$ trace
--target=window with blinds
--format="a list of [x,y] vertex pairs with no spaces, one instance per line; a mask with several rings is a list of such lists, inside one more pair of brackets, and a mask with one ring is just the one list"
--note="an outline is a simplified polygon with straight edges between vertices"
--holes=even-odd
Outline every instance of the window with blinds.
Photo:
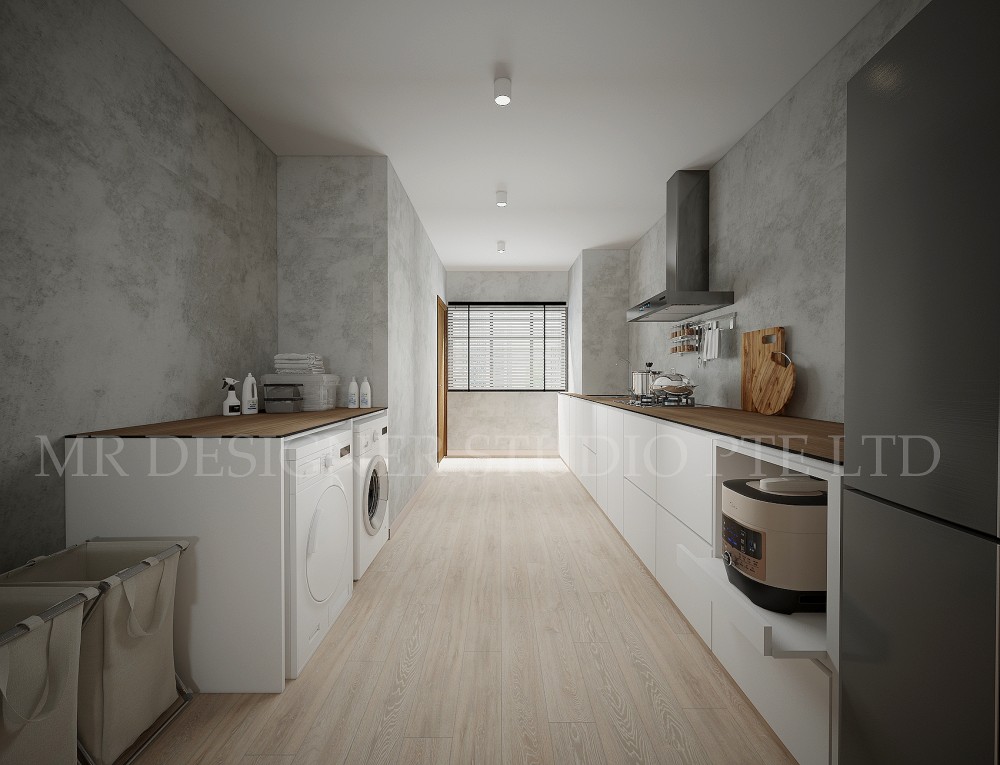
[[566,389],[567,358],[566,304],[560,303],[508,304],[451,303],[448,308],[448,390],[562,391]]

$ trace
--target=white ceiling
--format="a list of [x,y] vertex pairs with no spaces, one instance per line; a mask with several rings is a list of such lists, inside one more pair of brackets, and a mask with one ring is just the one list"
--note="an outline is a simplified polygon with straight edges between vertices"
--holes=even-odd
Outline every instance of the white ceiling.
[[[582,249],[631,245],[664,214],[666,180],[675,170],[709,168],[872,7],[874,0],[336,0],[125,0],[126,4],[278,155],[381,154],[388,155],[448,270],[560,270],[568,268]],[[502,109],[493,103],[493,77],[503,74],[512,78],[512,104]],[[505,209],[495,207],[495,190],[507,188],[511,204]],[[496,241],[507,240],[507,254],[496,255]]]

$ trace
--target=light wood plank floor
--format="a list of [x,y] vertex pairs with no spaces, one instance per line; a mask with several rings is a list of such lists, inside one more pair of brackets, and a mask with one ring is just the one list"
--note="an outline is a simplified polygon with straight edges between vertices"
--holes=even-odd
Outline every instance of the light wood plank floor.
[[429,480],[402,524],[356,587],[353,598],[302,675],[278,695],[200,695],[140,759],[141,765],[200,763],[360,764],[469,763],[753,763],[760,765],[795,763],[582,487],[558,459],[447,459]]

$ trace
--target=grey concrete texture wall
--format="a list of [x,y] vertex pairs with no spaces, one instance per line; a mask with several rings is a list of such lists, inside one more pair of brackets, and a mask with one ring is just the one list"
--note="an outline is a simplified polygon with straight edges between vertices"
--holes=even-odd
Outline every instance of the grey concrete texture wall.
[[390,494],[389,515],[390,528],[425,478],[436,466],[437,442],[437,298],[446,299],[446,272],[404,188],[391,164],[387,164],[388,214],[388,364],[390,427],[390,452],[389,467],[393,482]]
[[464,454],[491,455],[536,455],[553,456],[558,454],[558,392],[517,392],[471,391],[467,392],[449,392],[448,397],[448,455],[457,456]]
[[583,259],[582,252],[573,263],[567,274],[567,392],[582,393],[583,381]]
[[40,479],[38,435],[50,438],[61,456],[65,433],[217,413],[222,404],[221,377],[265,372],[276,337],[275,157],[219,100],[117,0],[11,0],[0,5],[0,231],[2,363],[9,382],[0,391],[0,418],[5,424],[0,453],[0,570],[65,545],[63,483],[52,470]]
[[328,373],[339,374],[338,405],[346,406],[349,382],[354,375],[360,384],[366,375],[372,387],[372,402],[379,407],[389,405],[388,297],[389,293],[387,159],[383,157],[279,157],[277,168],[278,319],[278,345],[280,352],[315,352],[323,355]]
[[[558,451],[557,394],[546,392],[489,392],[450,392],[448,396],[448,431],[449,453],[472,452],[495,454],[516,452],[551,453]],[[447,292],[449,301],[488,302],[562,302],[567,300],[567,271],[508,272],[489,271],[447,272]]]
[[463,302],[564,302],[567,298],[567,271],[449,271],[447,275],[447,288],[449,300]]
[[627,350],[629,339],[625,313],[628,307],[629,277],[629,250],[585,250],[582,254],[583,277],[582,292],[582,393],[589,394],[625,393],[629,386]]
[[[652,361],[658,369],[678,368],[700,383],[697,394],[702,403],[740,407],[740,333],[777,325],[786,327],[787,351],[797,366],[798,384],[787,413],[797,416],[836,421],[843,420],[846,193],[846,82],[929,0],[883,0],[860,22],[710,170],[710,256],[711,290],[734,289],[737,296],[738,330],[724,333],[720,359],[701,368],[693,355],[667,357],[669,324],[631,326],[630,351],[633,362]],[[632,305],[664,288],[659,278],[666,262],[660,221],[630,251],[632,270],[629,299]]]

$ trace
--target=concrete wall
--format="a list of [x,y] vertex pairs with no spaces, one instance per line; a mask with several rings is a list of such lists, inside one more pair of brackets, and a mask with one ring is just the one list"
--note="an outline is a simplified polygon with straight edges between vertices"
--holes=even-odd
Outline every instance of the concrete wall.
[[583,335],[583,271],[584,271],[582,254],[574,261],[567,276],[567,392],[583,393],[583,358],[584,354]]
[[447,288],[449,300],[464,302],[511,302],[515,301],[534,302],[564,302],[567,298],[567,273],[563,271],[536,271],[528,272],[496,271],[449,271],[447,275]]
[[629,305],[629,252],[625,250],[583,250],[569,271],[569,296],[568,304],[570,373],[568,391],[588,394],[625,393],[629,384],[626,354],[629,341],[629,328],[625,321],[625,313]]
[[222,403],[221,377],[265,372],[276,343],[275,156],[118,1],[55,2],[14,0],[0,5],[0,189],[0,358],[7,382],[0,390],[0,419],[5,425],[0,451],[0,570],[64,546],[63,482],[53,473],[40,479],[38,435],[50,438],[61,456],[63,435],[79,431],[217,413]]
[[582,253],[583,263],[583,302],[582,321],[583,327],[582,392],[588,394],[624,393],[629,385],[626,351],[628,344],[628,326],[624,318],[628,307],[629,269],[629,253],[625,250],[586,250]]
[[278,159],[277,235],[279,259],[278,278],[278,347],[281,352],[316,352],[324,356],[327,371],[341,376],[337,404],[346,406],[350,377],[356,376],[359,384],[366,375],[372,387],[373,405],[389,405],[388,366],[388,232],[387,159],[383,157],[282,157]]
[[341,376],[338,404],[346,406],[350,377],[370,378],[373,405],[390,407],[390,472],[393,484],[390,494],[389,520],[391,525],[436,462],[436,297],[445,295],[445,271],[398,177],[386,157],[281,157],[278,162],[278,335],[281,351],[314,351],[324,356],[328,370]]
[[390,527],[427,475],[435,468],[437,449],[437,297],[446,298],[445,270],[394,169],[390,163],[387,168],[388,210],[388,366],[390,421],[390,471],[393,479],[389,510]]
[[[667,339],[671,325],[638,325],[630,328],[630,357],[634,362],[653,361],[657,368],[677,367],[699,382],[698,397],[704,403],[740,407],[740,333],[775,325],[786,327],[788,352],[798,367],[798,385],[788,411],[790,415],[839,421],[843,419],[845,218],[846,206],[846,84],[852,75],[925,4],[928,0],[883,0],[850,32],[711,169],[710,215],[711,289],[734,289],[737,297],[738,330],[723,333],[722,358],[700,369],[694,356],[667,358]],[[660,221],[630,251],[632,274],[629,293],[631,305],[663,289],[665,254]]]
[[[557,394],[552,392],[448,392],[448,437],[450,454],[475,453],[501,454],[558,453]],[[447,272],[448,300],[459,302],[562,302],[567,300],[567,275],[566,271],[550,272],[508,272],[477,271],[473,272]]]

